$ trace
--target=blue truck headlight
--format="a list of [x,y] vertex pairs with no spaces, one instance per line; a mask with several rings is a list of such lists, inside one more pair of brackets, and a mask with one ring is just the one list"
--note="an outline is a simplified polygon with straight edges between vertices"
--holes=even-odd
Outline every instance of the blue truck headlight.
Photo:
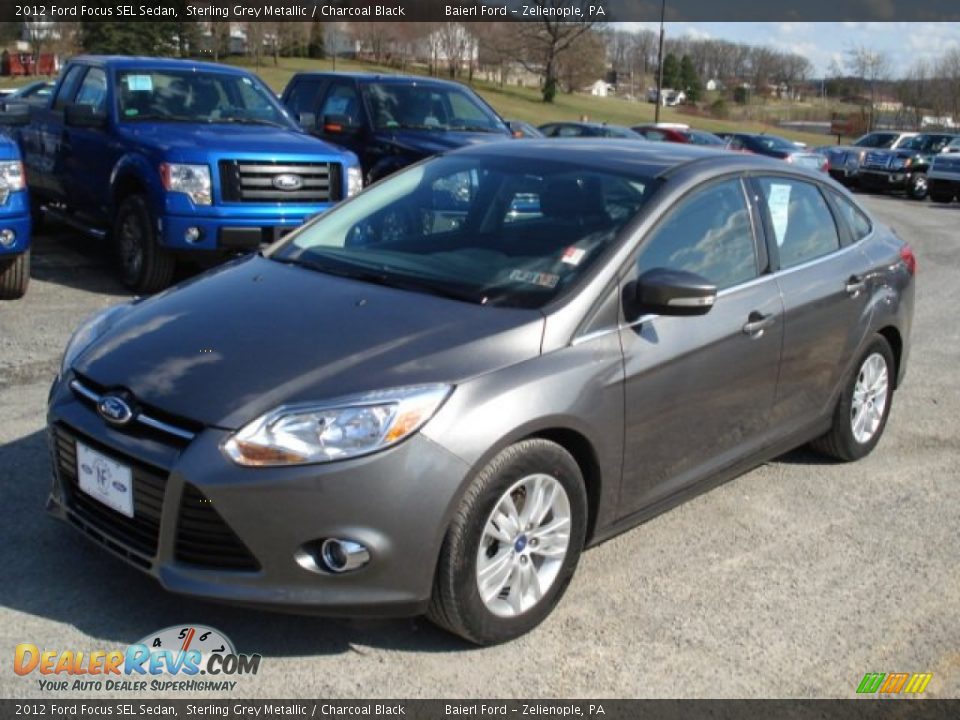
[[161,178],[164,189],[170,192],[181,192],[187,194],[196,205],[210,205],[212,201],[211,190],[211,178],[209,166],[177,163],[163,163],[160,167]]
[[359,193],[363,187],[363,181],[362,168],[358,166],[352,166],[347,168],[347,197],[351,197]]
[[0,163],[0,204],[5,203],[8,198],[10,193],[25,189],[25,177],[22,163],[18,161],[5,161]]

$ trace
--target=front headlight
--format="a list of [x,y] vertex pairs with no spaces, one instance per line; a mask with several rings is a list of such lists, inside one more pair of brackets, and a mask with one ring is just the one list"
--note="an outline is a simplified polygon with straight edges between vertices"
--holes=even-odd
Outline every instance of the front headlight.
[[210,171],[208,165],[199,165],[172,163],[163,163],[160,167],[161,178],[164,189],[171,192],[181,192],[187,194],[196,205],[210,205],[212,201]]
[[61,377],[71,368],[76,358],[107,330],[118,315],[127,308],[129,304],[123,304],[110,307],[92,314],[83,320],[72,335],[66,346],[61,363],[60,373]]
[[363,188],[363,181],[362,168],[358,166],[352,166],[347,168],[347,197],[351,197],[359,193]]
[[25,176],[22,163],[18,161],[5,161],[0,163],[0,204],[5,203],[10,193],[25,189]]
[[428,385],[373,392],[341,398],[327,403],[281,407],[256,419],[234,434],[223,445],[223,452],[237,464],[247,466],[274,466],[329,462],[372,453],[395,444],[419,430],[435,413],[452,391],[450,385]]

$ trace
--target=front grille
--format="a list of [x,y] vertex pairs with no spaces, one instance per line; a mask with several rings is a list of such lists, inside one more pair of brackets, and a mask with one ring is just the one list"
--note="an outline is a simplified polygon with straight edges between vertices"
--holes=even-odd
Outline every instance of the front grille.
[[[231,160],[220,160],[219,169],[222,199],[226,202],[271,202],[322,203],[339,201],[342,197],[341,167],[339,163],[317,162],[286,162]],[[281,176],[291,176],[297,178],[299,185],[289,189],[277,186],[274,181]]]
[[176,559],[181,562],[204,567],[237,570],[259,570],[259,564],[245,545],[226,523],[208,499],[196,488],[189,484],[184,487],[178,521],[175,554]]
[[885,169],[889,166],[892,157],[889,153],[873,152],[866,153],[863,163],[863,167]]
[[[57,467],[62,485],[67,495],[66,501],[68,509],[87,525],[100,532],[108,538],[118,541],[146,556],[153,557],[157,550],[161,514],[167,475],[163,470],[130,459],[84,436],[77,434],[61,425],[56,425],[53,430]],[[77,440],[115,459],[131,468],[133,483],[134,517],[128,518],[87,495],[79,487],[77,473],[76,444]]]

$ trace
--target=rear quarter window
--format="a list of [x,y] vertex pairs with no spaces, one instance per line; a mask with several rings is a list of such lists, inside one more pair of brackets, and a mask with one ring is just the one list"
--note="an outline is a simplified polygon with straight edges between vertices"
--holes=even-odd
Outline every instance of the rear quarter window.
[[872,230],[872,225],[868,217],[851,202],[849,200],[838,193],[832,193],[836,205],[840,212],[841,218],[848,227],[855,242],[864,238],[870,234]]

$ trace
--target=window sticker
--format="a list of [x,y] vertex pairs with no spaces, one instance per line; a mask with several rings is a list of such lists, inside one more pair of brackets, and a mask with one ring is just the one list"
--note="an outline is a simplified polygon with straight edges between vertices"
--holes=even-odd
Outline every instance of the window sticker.
[[526,283],[553,289],[558,283],[560,279],[558,275],[550,273],[542,273],[517,269],[510,271],[509,279],[514,281]]
[[789,209],[792,186],[788,184],[775,184],[771,183],[767,198],[767,202],[774,228],[778,247],[782,247],[789,223]]
[[127,75],[126,77],[127,87],[130,92],[153,92],[153,86],[152,77],[149,75]]
[[563,263],[571,265],[575,267],[578,266],[586,254],[586,250],[573,246],[569,246],[563,253],[561,259]]

